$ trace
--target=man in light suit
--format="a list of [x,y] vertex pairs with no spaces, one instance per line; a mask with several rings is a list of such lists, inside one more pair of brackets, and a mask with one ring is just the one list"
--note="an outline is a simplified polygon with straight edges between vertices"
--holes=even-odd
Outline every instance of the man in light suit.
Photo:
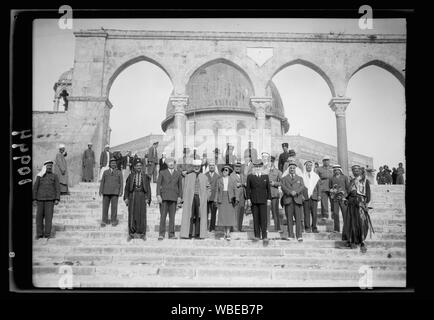
[[298,164],[294,161],[290,160],[288,166],[289,172],[286,176],[282,178],[281,185],[283,193],[282,202],[285,208],[285,212],[287,219],[288,232],[289,238],[294,238],[293,223],[293,218],[295,215],[296,227],[296,237],[299,242],[303,241],[302,236],[302,212],[304,185],[303,178],[295,174],[295,170]]
[[148,170],[147,174],[152,178],[152,182],[156,183],[157,177],[157,168],[156,168],[159,162],[157,149],[158,145],[158,142],[154,142],[152,146],[149,148],[147,157],[148,165]]
[[166,219],[168,211],[169,213],[169,239],[173,239],[175,236],[175,219],[176,207],[181,203],[182,195],[182,174],[174,168],[174,159],[169,157],[166,161],[168,168],[160,172],[159,176],[158,176],[156,192],[158,201],[160,204],[160,217],[159,236],[158,240],[163,240],[165,235]]
[[216,220],[217,208],[216,204],[214,201],[217,190],[217,184],[219,176],[219,175],[216,171],[216,167],[215,162],[212,158],[209,162],[209,170],[205,175],[207,176],[209,183],[211,187],[211,193],[209,201],[207,203],[207,211],[208,217],[211,212],[211,217],[208,230],[211,232],[215,231]]

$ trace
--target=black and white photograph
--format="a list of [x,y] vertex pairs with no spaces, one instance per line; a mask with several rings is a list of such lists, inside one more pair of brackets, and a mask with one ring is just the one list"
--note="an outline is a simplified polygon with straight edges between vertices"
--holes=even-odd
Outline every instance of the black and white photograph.
[[35,288],[71,289],[98,288],[274,288],[285,289],[304,288],[403,289],[407,287],[406,194],[406,89],[407,26],[405,18],[375,18],[375,9],[365,6],[351,18],[160,18],[75,18],[73,6],[62,6],[65,13],[57,18],[33,19],[32,52],[32,159],[31,172],[32,200],[32,283]]

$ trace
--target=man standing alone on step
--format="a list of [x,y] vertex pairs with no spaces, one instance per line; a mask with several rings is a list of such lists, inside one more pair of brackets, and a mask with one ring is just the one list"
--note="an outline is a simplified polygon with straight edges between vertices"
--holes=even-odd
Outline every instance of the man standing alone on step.
[[[33,192],[33,199],[37,205],[36,226],[36,240],[45,237],[49,239],[51,235],[52,222],[54,206],[58,204],[60,199],[60,186],[58,177],[52,171],[53,161],[46,161],[41,171],[37,174]],[[44,226],[44,219],[45,221],[45,229]]]

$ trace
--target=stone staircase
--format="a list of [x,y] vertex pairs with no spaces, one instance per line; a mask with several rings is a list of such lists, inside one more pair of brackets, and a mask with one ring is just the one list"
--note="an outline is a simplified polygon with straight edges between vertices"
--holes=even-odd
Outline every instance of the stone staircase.
[[331,233],[333,220],[319,221],[319,233],[303,233],[304,243],[282,240],[280,234],[275,232],[272,218],[269,235],[270,241],[266,247],[262,242],[252,242],[253,231],[251,214],[244,219],[245,232],[232,233],[232,241],[223,240],[223,231],[217,231],[214,237],[201,240],[178,239],[182,209],[177,210],[175,222],[177,239],[158,241],[159,211],[155,196],[155,184],[152,185],[154,200],[148,210],[147,225],[147,242],[137,239],[127,242],[127,206],[120,200],[118,211],[119,225],[100,228],[101,206],[97,183],[82,183],[70,189],[71,195],[62,197],[60,204],[56,206],[53,221],[55,237],[49,240],[33,240],[33,282],[36,287],[58,287],[65,271],[72,272],[72,287],[358,287],[364,269],[369,267],[372,272],[372,287],[406,287],[406,247],[404,186],[372,186],[373,195],[371,216],[375,231],[367,240],[368,251],[364,254],[357,249],[341,249],[340,234]]

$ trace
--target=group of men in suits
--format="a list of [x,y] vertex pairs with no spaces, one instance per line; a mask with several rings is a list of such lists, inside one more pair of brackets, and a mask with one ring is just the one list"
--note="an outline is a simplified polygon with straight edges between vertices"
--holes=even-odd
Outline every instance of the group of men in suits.
[[[317,232],[317,205],[321,201],[321,211],[323,218],[328,218],[328,201],[330,201],[335,233],[340,231],[339,210],[341,210],[345,229],[347,208],[345,199],[348,194],[349,178],[344,176],[339,166],[330,167],[329,157],[325,156],[322,167],[314,169],[312,161],[307,161],[302,165],[296,157],[295,151],[289,149],[288,143],[282,143],[283,152],[279,156],[276,167],[276,158],[263,151],[259,157],[251,142],[244,153],[246,162],[243,166],[233,155],[233,150],[229,144],[226,154],[226,164],[232,165],[233,171],[230,175],[236,185],[237,203],[235,210],[236,217],[234,231],[243,231],[243,219],[245,214],[251,211],[254,223],[254,239],[268,241],[267,228],[273,216],[275,231],[283,232],[279,212],[280,203],[288,221],[287,225],[289,238],[295,238],[302,242],[302,232]],[[163,154],[158,160],[157,141],[148,150],[147,158],[148,172],[144,172],[142,159],[132,156],[130,151],[118,161],[110,151],[110,147],[106,145],[100,156],[100,194],[103,198],[103,213],[101,226],[108,224],[117,225],[117,201],[124,193],[124,200],[129,203],[129,215],[139,226],[130,228],[129,238],[133,238],[137,230],[144,234],[146,229],[146,218],[135,219],[136,215],[130,211],[140,211],[139,217],[146,213],[146,206],[133,207],[135,196],[139,189],[144,194],[139,196],[147,201],[151,199],[149,182],[157,182],[157,197],[160,209],[159,241],[165,238],[167,214],[169,218],[168,239],[174,238],[175,233],[174,224],[176,211],[181,205],[189,218],[183,219],[183,223],[189,226],[182,230],[185,237],[204,237],[203,229],[213,232],[216,226],[217,208],[215,201],[220,168],[216,164],[215,159],[208,160],[205,153],[201,160],[194,159],[192,164],[183,163],[176,165],[176,161]],[[84,181],[92,181],[90,168],[95,165],[94,154],[90,143],[83,156]],[[108,209],[111,204],[112,210],[110,219],[108,219]],[[344,229],[343,239],[348,238]],[[198,198],[201,194],[206,200]],[[157,164],[160,170],[157,175]],[[136,165],[140,168],[137,172]]]

